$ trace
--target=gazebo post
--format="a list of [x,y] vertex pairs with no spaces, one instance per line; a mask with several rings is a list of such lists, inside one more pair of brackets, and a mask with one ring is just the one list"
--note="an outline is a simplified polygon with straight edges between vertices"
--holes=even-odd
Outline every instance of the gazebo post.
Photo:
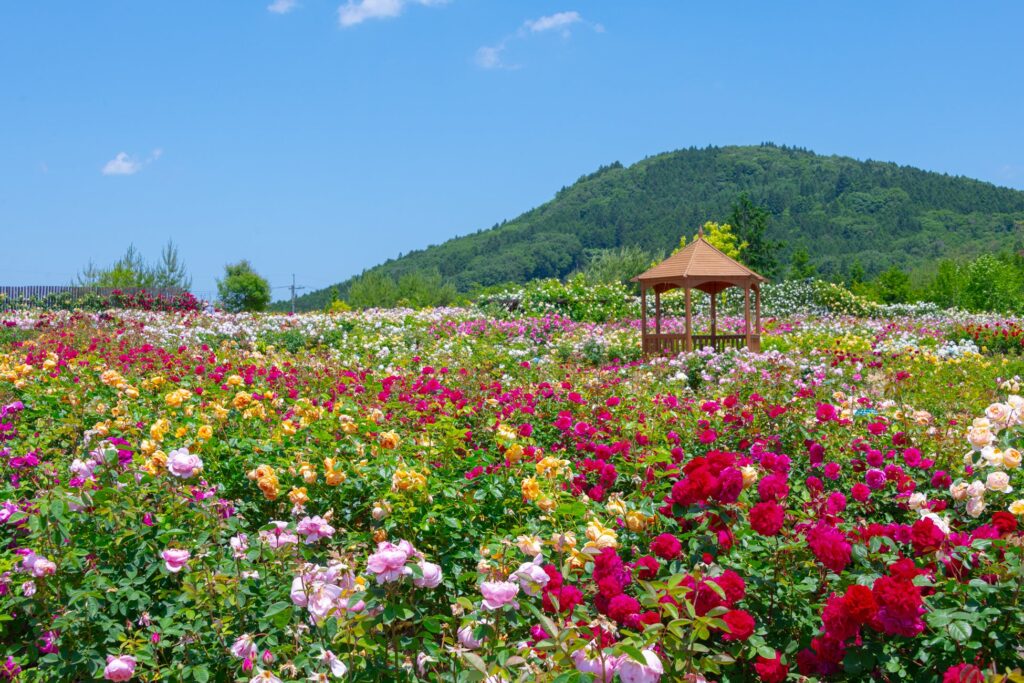
[[744,328],[745,338],[745,343],[748,350],[751,350],[751,343],[752,339],[751,334],[751,318],[750,295],[750,284],[744,287],[744,316],[745,324]]
[[647,301],[647,286],[641,283],[641,322],[642,344],[642,353],[646,354],[648,349],[647,321],[646,317]]
[[661,331],[661,311],[660,294],[659,290],[655,287],[655,334],[660,337]]
[[760,352],[760,344],[762,331],[761,322],[761,302],[762,292],[760,284],[756,285],[755,314],[755,326],[757,337],[757,351]]
[[713,348],[716,348],[716,330],[717,324],[716,301],[717,295],[713,290],[710,294],[711,300],[710,304],[711,326],[711,344]]
[[691,312],[691,290],[688,286],[684,288],[685,294],[685,350],[689,352],[693,350]]

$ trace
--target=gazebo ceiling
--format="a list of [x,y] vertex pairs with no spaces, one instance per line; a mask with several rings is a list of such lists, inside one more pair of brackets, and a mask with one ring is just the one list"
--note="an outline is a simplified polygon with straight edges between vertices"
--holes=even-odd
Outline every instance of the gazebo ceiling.
[[704,237],[701,233],[695,240],[684,248],[631,280],[640,283],[645,288],[653,288],[657,293],[680,287],[688,287],[702,290],[711,294],[717,293],[731,286],[746,287],[768,281],[764,277],[728,256],[712,245]]

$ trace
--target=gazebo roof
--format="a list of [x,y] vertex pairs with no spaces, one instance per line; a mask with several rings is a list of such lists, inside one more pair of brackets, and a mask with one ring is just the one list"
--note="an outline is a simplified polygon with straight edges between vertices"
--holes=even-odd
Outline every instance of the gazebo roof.
[[766,278],[728,256],[708,242],[701,232],[695,240],[684,248],[631,280],[652,286],[662,284],[677,286],[692,286],[699,289],[720,291],[724,285],[748,285],[761,282],[768,282]]

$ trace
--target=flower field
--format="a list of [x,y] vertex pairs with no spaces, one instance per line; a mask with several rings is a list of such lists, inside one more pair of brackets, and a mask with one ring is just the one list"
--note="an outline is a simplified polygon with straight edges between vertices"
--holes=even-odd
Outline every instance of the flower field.
[[1020,321],[925,310],[869,316],[793,313],[767,320],[762,353],[699,351],[673,359],[641,359],[637,322],[579,323],[554,313],[518,318],[466,308],[265,316],[122,310],[93,313],[28,310],[0,314],[0,680],[45,681],[573,681],[1020,680],[1024,646],[1024,496]]

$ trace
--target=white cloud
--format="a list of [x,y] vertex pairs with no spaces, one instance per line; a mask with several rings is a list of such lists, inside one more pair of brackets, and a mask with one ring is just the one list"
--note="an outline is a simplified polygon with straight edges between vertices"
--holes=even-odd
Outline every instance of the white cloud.
[[412,4],[427,6],[434,6],[446,4],[449,0],[350,0],[338,8],[339,23],[343,27],[351,27],[371,19],[385,19],[399,17],[407,5]]
[[138,172],[142,167],[141,163],[132,159],[124,152],[120,152],[111,160],[106,163],[102,170],[103,175],[131,175]]
[[101,171],[103,175],[132,175],[140,171],[147,165],[156,161],[162,156],[163,152],[162,148],[157,148],[144,160],[134,159],[124,152],[120,152],[111,160],[104,165]]
[[567,38],[571,36],[571,27],[576,24],[582,24],[588,26],[596,33],[602,33],[606,30],[601,24],[588,22],[576,11],[565,11],[525,21],[518,30],[495,45],[481,47],[477,50],[474,60],[478,67],[485,69],[513,69],[519,66],[509,65],[503,59],[503,55],[510,42],[528,39],[531,35],[556,30],[561,32],[562,37]]
[[535,20],[527,20],[523,26],[532,32],[541,32],[565,27],[582,21],[581,15],[575,11],[569,11],[541,17]]
[[274,0],[271,4],[267,6],[267,10],[272,13],[279,14],[284,14],[288,13],[297,7],[298,3],[297,0]]
[[484,69],[490,69],[501,68],[503,64],[501,55],[505,48],[504,43],[496,46],[483,46],[478,49],[475,57],[475,61],[478,66]]

